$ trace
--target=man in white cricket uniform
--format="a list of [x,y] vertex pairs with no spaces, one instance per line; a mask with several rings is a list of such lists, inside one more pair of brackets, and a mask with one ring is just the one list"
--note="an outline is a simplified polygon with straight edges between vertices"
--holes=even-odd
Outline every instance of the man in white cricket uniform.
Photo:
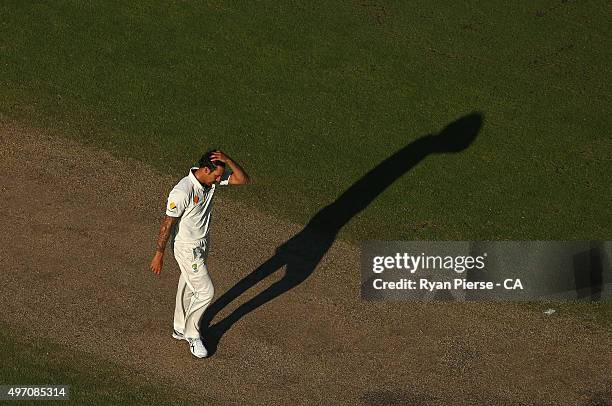
[[167,240],[171,239],[175,258],[180,268],[181,273],[179,279],[175,306],[173,338],[188,341],[193,355],[199,358],[207,357],[207,351],[202,342],[199,331],[199,322],[205,310],[212,300],[214,293],[214,288],[206,266],[208,252],[210,245],[209,234],[211,219],[212,202],[216,187],[224,185],[237,185],[249,183],[249,178],[245,171],[222,151],[209,151],[202,156],[197,167],[191,168],[190,172],[172,189],[167,200],[166,215],[159,232],[156,252],[149,268],[158,276],[163,266],[163,257]]

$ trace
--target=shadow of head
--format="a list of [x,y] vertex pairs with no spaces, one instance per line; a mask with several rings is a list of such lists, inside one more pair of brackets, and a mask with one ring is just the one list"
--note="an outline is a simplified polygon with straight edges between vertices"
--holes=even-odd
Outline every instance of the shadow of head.
[[449,124],[438,134],[433,137],[432,142],[434,142],[434,151],[437,153],[458,153],[468,148],[477,136],[482,126],[484,116],[480,113],[471,113]]

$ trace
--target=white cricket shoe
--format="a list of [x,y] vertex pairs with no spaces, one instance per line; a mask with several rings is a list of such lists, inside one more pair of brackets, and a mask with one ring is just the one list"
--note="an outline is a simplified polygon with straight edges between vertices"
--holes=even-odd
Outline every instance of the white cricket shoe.
[[196,357],[198,358],[202,358],[207,357],[208,353],[202,342],[203,341],[199,338],[191,339],[187,338],[187,340],[189,344],[191,353]]
[[180,332],[176,331],[178,330],[173,330],[172,337],[178,340],[185,340],[184,334]]

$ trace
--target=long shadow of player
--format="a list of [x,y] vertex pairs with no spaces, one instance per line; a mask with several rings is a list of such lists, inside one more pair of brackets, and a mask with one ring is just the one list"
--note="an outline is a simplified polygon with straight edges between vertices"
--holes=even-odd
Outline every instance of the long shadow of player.
[[[278,247],[274,255],[217,299],[205,312],[201,321],[201,330],[210,354],[214,354],[221,338],[234,324],[247,314],[298,285],[311,275],[322,258],[334,242],[340,229],[365,208],[380,194],[396,180],[410,170],[430,154],[441,153],[457,153],[467,148],[476,137],[482,125],[483,120],[481,113],[472,113],[453,122],[436,135],[426,135],[410,143],[379,164],[351,186],[334,202],[320,210],[299,233]],[[230,314],[212,326],[208,327],[216,315],[226,306],[239,297],[250,288],[285,266],[286,270],[284,276],[251,299],[241,305]]]

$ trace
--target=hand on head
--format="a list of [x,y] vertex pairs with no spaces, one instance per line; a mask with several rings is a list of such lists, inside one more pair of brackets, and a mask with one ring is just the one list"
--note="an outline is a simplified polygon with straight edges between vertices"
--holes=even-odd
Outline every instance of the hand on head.
[[217,151],[212,152],[210,156],[210,160],[214,162],[215,161],[220,161],[226,163],[229,158],[226,154],[221,151],[217,150]]

